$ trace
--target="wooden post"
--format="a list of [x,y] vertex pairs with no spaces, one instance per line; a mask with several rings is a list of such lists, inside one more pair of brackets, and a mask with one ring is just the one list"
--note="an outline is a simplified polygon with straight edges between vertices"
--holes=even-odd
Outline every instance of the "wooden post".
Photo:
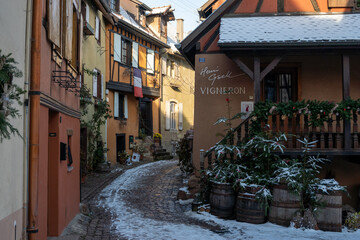
[[204,149],[200,149],[200,170],[204,170],[204,156],[205,152]]
[[[346,100],[350,98],[350,64],[349,55],[343,55],[342,57],[343,77],[343,100]],[[345,119],[344,122],[344,149],[348,151],[351,147],[351,129],[350,120]]]
[[331,118],[328,123],[328,131],[329,135],[328,140],[328,145],[329,149],[332,149],[334,145],[333,144],[333,138],[332,133],[333,135],[333,130],[332,119],[333,115],[331,115]]
[[359,145],[358,138],[358,130],[357,117],[357,113],[355,109],[353,112],[353,132],[354,138],[353,136],[354,144],[354,149],[357,149]]
[[254,78],[253,76],[254,84],[254,102],[256,103],[260,101],[260,96],[261,90],[260,85],[261,79],[260,62],[260,58],[258,57],[254,57]]

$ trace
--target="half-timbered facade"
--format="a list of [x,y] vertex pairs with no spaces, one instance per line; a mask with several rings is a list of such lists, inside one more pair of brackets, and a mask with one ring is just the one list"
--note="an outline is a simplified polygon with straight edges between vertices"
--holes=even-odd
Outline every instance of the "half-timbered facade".
[[[195,168],[200,170],[200,149],[207,150],[221,138],[215,134],[224,131],[222,127],[213,125],[217,118],[240,112],[250,112],[256,102],[263,101],[283,102],[307,100],[318,100],[336,102],[351,98],[359,99],[360,70],[355,66],[360,59],[360,40],[357,25],[360,18],[354,1],[332,1],[322,0],[310,1],[284,0],[280,1],[270,0],[259,1],[247,0],[227,0],[209,15],[204,15],[206,19],[197,29],[181,42],[180,50],[196,70],[195,81],[194,159]],[[352,198],[344,198],[344,202],[356,206],[358,191],[360,166],[357,159],[360,154],[358,141],[357,114],[354,110],[352,120],[341,121],[335,114],[331,116],[332,120],[320,127],[309,127],[308,119],[300,114],[296,116],[274,116],[262,124],[269,124],[271,130],[291,133],[298,137],[307,137],[318,141],[315,151],[332,159],[332,163],[325,167],[322,175],[335,177],[341,184],[346,185]],[[233,123],[233,127],[237,130],[237,139],[242,140],[248,133],[251,119],[247,118]],[[300,147],[292,137],[287,144],[286,155],[296,155],[301,151]],[[209,1],[207,5],[212,6],[218,1]],[[230,102],[230,111],[225,105]],[[204,13],[206,6],[199,13]]]
[[159,121],[160,117],[160,88],[161,80],[160,49],[169,47],[164,43],[145,25],[146,18],[145,11],[151,11],[152,9],[138,1],[121,1],[118,5],[114,5],[112,11],[112,15],[115,21],[114,25],[107,25],[106,30],[106,67],[106,95],[108,99],[113,118],[108,121],[108,125],[107,146],[109,150],[107,155],[110,162],[115,163],[120,161],[119,154],[124,151],[131,152],[135,139],[140,133],[151,136],[156,132],[160,131]]

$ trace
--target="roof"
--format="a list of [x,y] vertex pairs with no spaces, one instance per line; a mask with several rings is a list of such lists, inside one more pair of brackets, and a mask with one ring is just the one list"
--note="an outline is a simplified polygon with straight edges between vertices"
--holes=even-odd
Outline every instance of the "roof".
[[120,10],[119,13],[113,11],[112,14],[115,18],[117,21],[117,23],[122,23],[125,25],[126,25],[131,28],[140,33],[152,41],[155,42],[162,47],[164,47],[168,48],[169,46],[163,42],[154,34],[148,29],[143,27],[127,13],[127,11],[120,6]]
[[321,45],[356,44],[360,44],[360,30],[359,26],[360,20],[360,14],[319,14],[315,15],[303,15],[281,16],[232,17],[223,17],[221,20],[219,46],[235,46],[239,47],[244,46],[260,46],[268,45],[285,46],[294,45],[298,46],[303,45]]
[[145,12],[146,16],[161,14],[165,14],[170,13],[174,11],[174,9],[171,9],[171,5],[166,6],[153,8],[152,9],[151,11],[147,11]]

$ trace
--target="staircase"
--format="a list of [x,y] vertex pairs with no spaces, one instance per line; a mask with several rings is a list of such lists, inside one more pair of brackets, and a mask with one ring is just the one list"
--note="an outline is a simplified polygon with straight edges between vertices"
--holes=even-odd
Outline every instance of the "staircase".
[[168,160],[173,159],[173,156],[159,145],[158,143],[155,143],[153,146],[154,151],[153,152],[154,161],[164,160]]

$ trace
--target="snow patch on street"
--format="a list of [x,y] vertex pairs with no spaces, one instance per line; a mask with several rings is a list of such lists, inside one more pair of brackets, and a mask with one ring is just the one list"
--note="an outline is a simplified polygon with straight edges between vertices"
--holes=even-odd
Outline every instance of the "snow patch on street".
[[178,224],[154,220],[143,217],[141,212],[126,205],[126,192],[136,189],[141,183],[141,179],[145,177],[154,175],[159,173],[155,169],[158,167],[176,165],[177,161],[170,161],[166,160],[151,163],[134,168],[126,171],[109,185],[100,193],[98,205],[107,209],[113,213],[116,217],[113,221],[112,227],[120,235],[129,239],[138,239],[145,240],[149,239],[166,240],[170,239],[183,240],[189,240],[193,239],[206,240],[239,239],[244,240],[248,239],[261,240],[287,240],[291,239],[312,240],[331,240],[335,239],[360,240],[360,231],[354,232],[349,232],[345,229],[342,233],[327,232],[321,231],[287,228],[269,223],[258,225],[238,222],[234,220],[223,220],[205,212],[199,214],[195,212],[187,212],[186,215],[212,224],[218,224],[224,228],[223,233],[216,233],[206,229],[194,225]]

